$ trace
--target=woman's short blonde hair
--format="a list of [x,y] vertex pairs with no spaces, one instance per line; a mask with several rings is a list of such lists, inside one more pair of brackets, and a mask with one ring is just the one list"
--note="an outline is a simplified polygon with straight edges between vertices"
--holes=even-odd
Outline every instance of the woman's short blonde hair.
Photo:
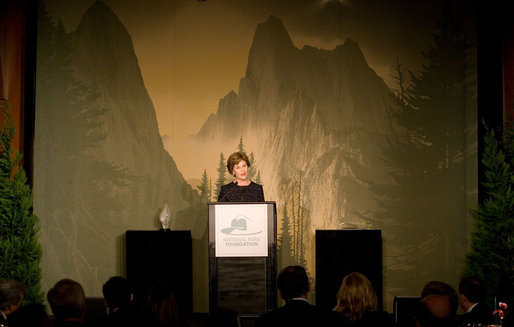
[[337,299],[337,305],[333,310],[341,313],[351,320],[359,320],[366,311],[376,311],[378,306],[377,296],[371,282],[362,274],[357,272],[353,272],[345,276],[336,297]]
[[227,168],[229,173],[233,175],[233,170],[234,166],[238,164],[241,161],[245,161],[249,168],[251,164],[247,156],[244,152],[233,152],[229,157],[227,161]]

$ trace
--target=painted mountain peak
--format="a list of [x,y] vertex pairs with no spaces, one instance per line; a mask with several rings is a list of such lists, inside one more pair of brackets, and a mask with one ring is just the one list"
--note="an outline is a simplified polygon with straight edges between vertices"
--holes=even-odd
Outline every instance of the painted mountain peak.
[[[349,39],[331,51],[305,46],[300,50],[294,46],[281,20],[272,15],[266,22],[258,25],[249,54],[246,72],[240,83],[239,94],[231,92],[221,100],[216,114],[210,117],[199,132],[197,136],[203,139],[217,136],[228,138],[254,128],[271,128],[286,104],[299,96],[316,104],[316,108],[323,127],[338,132],[353,126],[384,134],[388,128],[385,124],[386,118],[385,102],[389,99],[389,90],[381,78],[369,67],[357,42]],[[234,126],[241,127],[235,130]]]
[[[72,35],[73,46],[75,50],[73,54],[73,65],[76,78],[90,87],[97,96],[97,100],[107,111],[102,115],[105,138],[99,145],[97,154],[100,159],[121,166],[143,183],[148,193],[139,193],[145,189],[134,190],[141,199],[133,199],[137,202],[148,196],[144,206],[136,209],[148,212],[150,206],[158,208],[168,201],[175,212],[184,210],[192,206],[199,205],[197,195],[186,182],[170,155],[165,151],[159,132],[154,108],[145,86],[130,35],[127,30],[108,6],[98,0],[85,14],[77,29]],[[195,237],[202,237],[206,229],[196,224],[194,216],[183,220],[176,219],[177,226],[187,229],[191,228]]]
[[[97,1],[84,15],[75,32],[65,33],[61,25],[56,26],[43,15],[39,23],[38,74],[36,149],[35,193],[46,196],[38,196],[34,206],[43,221],[42,238],[45,245],[44,268],[49,276],[73,276],[82,283],[89,294],[95,294],[109,277],[120,273],[122,268],[117,259],[124,256],[118,243],[126,230],[150,230],[159,228],[158,215],[165,204],[169,205],[174,222],[171,227],[175,229],[191,230],[195,242],[200,243],[198,257],[203,258],[206,233],[206,217],[198,195],[184,179],[170,155],[165,151],[158,130],[154,107],[145,87],[130,36],[124,26],[105,3]],[[202,289],[203,278],[195,277],[200,280],[197,285]],[[197,272],[196,276],[204,276],[206,272]]]

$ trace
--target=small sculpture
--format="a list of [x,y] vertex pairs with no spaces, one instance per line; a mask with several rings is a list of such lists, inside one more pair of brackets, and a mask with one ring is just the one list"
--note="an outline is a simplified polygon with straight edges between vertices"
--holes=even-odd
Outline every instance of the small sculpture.
[[171,222],[170,215],[170,210],[168,205],[166,204],[165,204],[160,214],[159,218],[160,224],[161,222],[162,229],[167,230],[169,229],[169,226]]

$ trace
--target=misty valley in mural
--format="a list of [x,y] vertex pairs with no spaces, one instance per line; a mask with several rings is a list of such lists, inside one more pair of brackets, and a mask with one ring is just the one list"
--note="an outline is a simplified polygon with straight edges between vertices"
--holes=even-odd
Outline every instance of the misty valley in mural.
[[186,141],[197,160],[206,166],[197,172],[199,184],[186,179],[176,163],[181,154],[166,150],[158,130],[154,106],[145,86],[131,37],[121,21],[104,2],[98,1],[86,11],[75,31],[69,32],[42,7],[39,14],[34,192],[34,207],[42,222],[44,287],[54,284],[53,276],[72,276],[84,284],[87,294],[97,294],[109,276],[124,274],[123,236],[126,230],[159,229],[157,216],[165,203],[170,206],[174,220],[172,229],[191,229],[193,237],[195,311],[207,311],[207,202],[215,201],[221,185],[230,181],[226,173],[225,160],[233,151],[244,150],[252,157],[252,180],[264,185],[265,200],[277,202],[280,265],[301,264],[314,276],[314,233],[316,229],[381,229],[384,241],[384,302],[391,302],[394,295],[417,295],[425,281],[435,279],[456,282],[464,262],[469,200],[476,191],[476,182],[471,176],[476,170],[475,76],[470,45],[453,19],[441,10],[434,36],[419,53],[425,63],[418,72],[398,62],[395,77],[396,85],[390,86],[369,66],[357,40],[349,39],[330,51],[311,46],[296,47],[280,17],[271,15],[256,27],[249,51],[246,72],[241,78],[238,91],[221,94],[218,109]]

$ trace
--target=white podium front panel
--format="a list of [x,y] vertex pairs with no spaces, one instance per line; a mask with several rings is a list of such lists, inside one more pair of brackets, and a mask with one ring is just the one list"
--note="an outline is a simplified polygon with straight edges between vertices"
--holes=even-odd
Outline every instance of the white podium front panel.
[[234,202],[208,203],[209,221],[209,304],[210,312],[214,312],[220,308],[226,308],[231,309],[239,313],[241,317],[256,317],[277,307],[276,272],[277,263],[276,206],[275,202],[262,202],[240,203]]
[[232,205],[228,204],[215,207],[215,253],[216,257],[264,257],[268,256],[268,240],[267,236],[268,226],[268,205],[264,204]]

